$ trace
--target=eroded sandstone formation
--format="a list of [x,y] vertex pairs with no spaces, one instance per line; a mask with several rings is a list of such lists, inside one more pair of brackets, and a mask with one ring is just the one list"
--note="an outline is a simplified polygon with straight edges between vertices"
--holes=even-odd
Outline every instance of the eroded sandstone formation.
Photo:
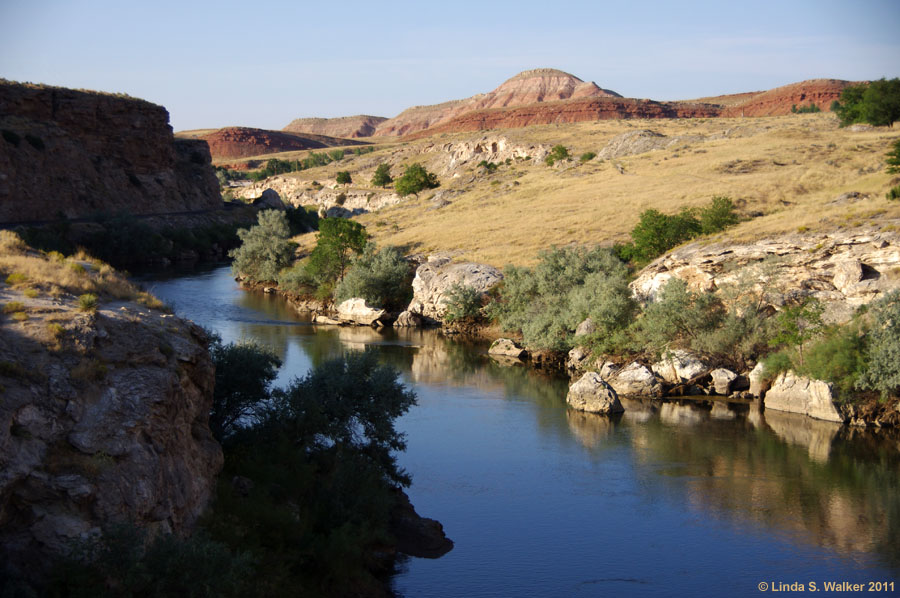
[[293,133],[246,127],[226,127],[200,137],[209,144],[211,155],[216,159],[236,159],[281,152],[325,148],[345,145],[358,145],[362,143],[323,135]]
[[118,95],[0,81],[0,222],[42,221],[63,216],[74,218],[93,216],[100,212],[142,214],[211,210],[222,206],[219,188],[211,166],[209,148],[203,140],[174,139],[165,108],[145,101]]
[[379,125],[388,119],[384,117],[365,115],[331,118],[299,118],[294,120],[282,129],[286,132],[315,134],[341,138],[352,139],[372,136]]

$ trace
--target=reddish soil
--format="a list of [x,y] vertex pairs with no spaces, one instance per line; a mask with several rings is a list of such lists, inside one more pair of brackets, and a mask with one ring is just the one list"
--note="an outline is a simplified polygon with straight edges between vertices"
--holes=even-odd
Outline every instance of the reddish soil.
[[300,134],[243,127],[227,127],[201,137],[208,143],[213,159],[235,159],[280,152],[316,149],[339,146],[360,145],[361,142],[330,137],[322,135]]

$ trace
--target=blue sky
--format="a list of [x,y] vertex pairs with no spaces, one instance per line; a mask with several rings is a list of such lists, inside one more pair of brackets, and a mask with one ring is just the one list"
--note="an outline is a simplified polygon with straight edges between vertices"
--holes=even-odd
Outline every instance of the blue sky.
[[280,129],[295,117],[367,114],[393,116],[411,105],[435,103],[489,91],[516,73],[529,68],[555,67],[630,97],[670,100],[765,89],[806,79],[824,77],[856,80],[900,76],[900,0],[794,0],[742,2],[637,1],[500,2],[459,0],[445,3],[328,1],[209,2],[0,0],[0,78],[125,93],[167,106],[174,130],[235,125]]

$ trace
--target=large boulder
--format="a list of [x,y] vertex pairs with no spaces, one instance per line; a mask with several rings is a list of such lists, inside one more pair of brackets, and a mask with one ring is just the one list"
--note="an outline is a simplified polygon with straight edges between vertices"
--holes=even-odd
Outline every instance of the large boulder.
[[709,371],[709,367],[700,360],[699,358],[687,351],[681,350],[675,350],[666,354],[661,361],[652,364],[651,369],[664,380],[671,384],[679,384],[693,379]]
[[750,386],[749,393],[756,397],[762,397],[769,388],[770,386],[770,382],[765,375],[765,367],[763,362],[758,362],[748,375]]
[[412,284],[414,295],[407,309],[410,313],[415,313],[433,321],[441,321],[447,309],[446,302],[451,288],[456,284],[476,289],[479,293],[484,293],[501,281],[503,277],[501,272],[492,266],[474,263],[450,263],[448,258],[430,258],[429,261],[419,266]]
[[830,383],[797,375],[791,371],[779,375],[765,395],[764,404],[766,410],[775,410],[803,414],[818,419],[835,422],[843,422],[843,418],[833,402],[833,388]]
[[634,362],[617,371],[609,377],[608,381],[618,394],[626,396],[660,396],[662,389],[661,384],[650,369],[636,362]]
[[623,412],[624,409],[618,399],[616,391],[595,372],[587,372],[576,382],[570,387],[566,399],[568,404],[576,410],[607,414]]
[[527,356],[527,351],[512,340],[505,338],[501,338],[494,341],[487,352],[491,355],[507,356],[518,359],[521,359]]
[[422,325],[421,317],[417,314],[412,313],[408,311],[402,311],[394,322],[392,327],[417,327]]
[[270,188],[264,190],[260,196],[253,201],[252,205],[259,209],[267,209],[286,210],[286,207],[277,191]]
[[374,326],[382,324],[382,320],[387,314],[386,310],[368,306],[363,298],[351,298],[340,303],[337,307],[337,319],[342,322],[347,323],[364,326]]
[[710,372],[714,390],[716,394],[726,396],[730,394],[732,385],[738,377],[736,373],[724,368],[719,368]]

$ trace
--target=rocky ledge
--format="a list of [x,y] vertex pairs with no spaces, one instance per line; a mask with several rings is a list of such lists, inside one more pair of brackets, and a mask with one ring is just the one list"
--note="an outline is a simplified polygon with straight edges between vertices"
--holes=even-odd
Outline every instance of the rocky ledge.
[[101,532],[103,525],[124,521],[152,530],[186,535],[191,531],[211,495],[223,456],[208,427],[215,372],[207,350],[205,332],[192,323],[133,302],[108,302],[95,311],[80,311],[75,296],[28,297],[6,285],[0,285],[0,302],[22,308],[13,315],[3,314],[0,339],[0,560],[16,575],[39,579],[51,557],[70,548],[71,541]]

